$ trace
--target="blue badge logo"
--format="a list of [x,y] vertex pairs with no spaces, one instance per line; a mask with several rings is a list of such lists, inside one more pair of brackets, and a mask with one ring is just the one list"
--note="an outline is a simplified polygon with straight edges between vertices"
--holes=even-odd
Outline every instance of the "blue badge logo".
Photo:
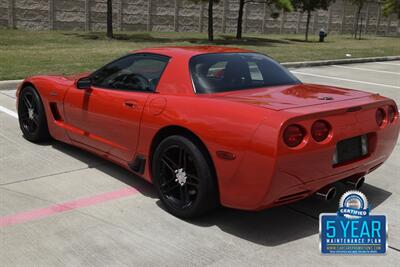
[[368,216],[369,214],[368,203],[366,196],[361,192],[357,191],[348,191],[342,196],[339,202],[339,206],[338,213],[339,216],[343,216],[349,219],[358,219],[364,216]]
[[337,213],[326,213],[320,215],[320,248],[322,254],[385,254],[387,247],[387,225],[386,216],[382,215],[370,215],[370,211],[368,207],[368,202],[366,197],[361,191],[347,191],[341,198],[339,202],[339,207]]

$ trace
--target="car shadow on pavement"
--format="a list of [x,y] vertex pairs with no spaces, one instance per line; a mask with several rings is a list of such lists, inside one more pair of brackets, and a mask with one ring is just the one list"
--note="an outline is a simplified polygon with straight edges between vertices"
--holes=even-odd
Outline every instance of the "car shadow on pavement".
[[[313,196],[293,204],[269,209],[257,212],[241,211],[232,209],[224,208],[217,210],[211,214],[198,219],[189,221],[189,223],[203,227],[207,227],[216,226],[225,232],[255,243],[267,246],[276,246],[313,235],[319,233],[319,213],[335,213],[337,210],[340,196],[348,189],[343,185],[337,184],[338,192],[335,198],[329,201],[324,201],[317,199]],[[373,209],[385,201],[392,193],[365,183],[361,190],[367,197],[371,207]]]
[[[339,193],[332,200],[328,201],[318,200],[313,196],[298,202],[291,204],[260,211],[244,211],[226,208],[221,207],[213,212],[202,217],[191,220],[186,220],[186,222],[199,227],[211,227],[216,226],[224,232],[243,239],[252,242],[266,246],[276,246],[317,234],[319,230],[319,221],[318,217],[320,213],[333,213],[337,211],[340,196],[346,191],[350,189],[343,184],[337,182],[336,186]],[[88,168],[94,168],[136,189],[145,196],[150,198],[157,199],[157,195],[152,185],[136,175],[121,167],[85,151],[67,144],[56,141],[52,141],[41,145],[50,145],[55,149],[88,164]],[[372,210],[384,202],[392,193],[369,184],[364,184],[361,190],[368,198],[369,205]],[[165,210],[160,200],[156,200],[156,203],[161,209]]]
[[41,145],[49,145],[53,148],[87,164],[89,168],[94,168],[114,178],[139,191],[143,195],[152,198],[157,198],[156,192],[151,184],[140,177],[118,165],[101,158],[91,153],[81,149],[58,141],[53,140]]

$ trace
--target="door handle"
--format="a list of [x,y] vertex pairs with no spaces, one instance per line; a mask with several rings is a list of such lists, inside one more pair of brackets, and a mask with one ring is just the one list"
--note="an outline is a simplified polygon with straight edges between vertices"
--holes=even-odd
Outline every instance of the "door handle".
[[125,101],[124,104],[126,107],[133,109],[136,107],[136,103],[133,101]]

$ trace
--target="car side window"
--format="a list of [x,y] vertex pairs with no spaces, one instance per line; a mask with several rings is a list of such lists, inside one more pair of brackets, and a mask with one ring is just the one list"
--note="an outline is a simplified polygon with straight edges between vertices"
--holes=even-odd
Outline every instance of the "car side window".
[[163,71],[167,64],[169,59],[166,57],[154,55],[142,54],[144,55],[131,55],[124,57],[109,64],[97,71],[91,76],[93,85],[97,87],[111,89],[138,91],[155,91]]

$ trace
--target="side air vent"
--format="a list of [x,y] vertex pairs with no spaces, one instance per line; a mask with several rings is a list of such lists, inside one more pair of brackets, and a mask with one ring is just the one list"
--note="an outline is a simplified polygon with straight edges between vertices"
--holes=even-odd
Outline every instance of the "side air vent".
[[54,119],[58,121],[62,121],[61,115],[60,114],[56,103],[52,102],[50,104],[51,111]]
[[380,167],[383,163],[384,162],[380,163],[373,167],[368,171],[369,173],[375,170]]
[[277,204],[281,204],[289,202],[293,202],[293,201],[302,199],[306,197],[309,193],[309,191],[307,190],[299,192],[289,195],[284,196],[278,199],[275,203]]
[[137,173],[143,174],[145,169],[146,160],[144,156],[140,155],[137,155],[134,161],[128,164],[130,168],[130,169]]
[[355,112],[363,109],[362,108],[361,106],[355,106],[357,107],[352,107],[348,108],[346,112]]

